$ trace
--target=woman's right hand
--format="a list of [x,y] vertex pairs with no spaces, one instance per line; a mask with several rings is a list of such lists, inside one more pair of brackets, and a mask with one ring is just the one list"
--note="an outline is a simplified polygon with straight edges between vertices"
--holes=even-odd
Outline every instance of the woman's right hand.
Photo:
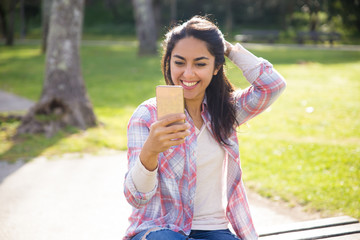
[[157,121],[150,126],[150,132],[148,137],[144,144],[140,154],[140,159],[145,168],[151,171],[155,170],[157,166],[158,162],[158,154],[167,150],[171,147],[184,143],[185,139],[190,133],[190,124],[186,123],[177,123],[183,121],[184,121],[186,117],[182,112],[181,114],[173,114],[167,115]]

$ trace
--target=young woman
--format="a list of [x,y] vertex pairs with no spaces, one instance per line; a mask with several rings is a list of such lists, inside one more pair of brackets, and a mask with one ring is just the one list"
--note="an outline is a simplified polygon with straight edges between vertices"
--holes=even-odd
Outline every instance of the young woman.
[[[286,83],[282,76],[274,70],[269,61],[256,57],[239,44],[233,45],[226,41],[217,26],[203,17],[197,16],[168,32],[164,41],[164,50],[162,62],[162,69],[167,85],[181,85],[184,89],[186,110],[184,114],[173,114],[157,120],[155,98],[146,101],[137,108],[128,124],[128,152],[129,170],[125,177],[124,192],[128,202],[134,207],[129,220],[131,224],[124,239],[233,239],[258,239],[254,228],[242,180],[236,127],[244,123],[269,107],[285,88]],[[234,62],[242,71],[251,86],[244,90],[235,90],[224,73],[225,55]],[[180,120],[185,120],[184,124],[168,125]],[[230,223],[236,236],[228,230]]]

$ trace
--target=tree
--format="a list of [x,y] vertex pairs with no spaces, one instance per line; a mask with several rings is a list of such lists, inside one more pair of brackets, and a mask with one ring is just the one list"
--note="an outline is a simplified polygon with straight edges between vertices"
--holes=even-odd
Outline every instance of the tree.
[[156,32],[156,38],[158,38],[158,35],[161,31],[160,26],[162,26],[161,21],[162,23],[163,14],[163,10],[164,4],[162,0],[153,0],[153,10],[155,22]]
[[105,0],[105,2],[104,2],[106,6],[112,15],[114,19],[114,20],[116,23],[120,23],[119,18],[120,20],[120,14],[118,10],[118,5],[119,5],[118,1],[114,0]]
[[46,70],[42,94],[39,101],[29,111],[23,119],[17,130],[17,135],[25,133],[44,133],[50,137],[60,129],[69,125],[84,129],[91,127],[96,125],[96,118],[89,100],[87,96],[85,87],[81,72],[80,63],[79,51],[83,17],[83,10],[84,0],[53,0],[50,22],[50,29],[47,44],[48,48],[46,54]]
[[171,25],[175,24],[177,20],[177,0],[170,0],[170,14],[171,12],[170,17]]
[[330,17],[333,17],[339,15],[341,16],[344,26],[344,28],[346,28],[354,32],[357,32],[357,35],[360,31],[360,1],[358,0],[331,0],[333,1],[329,1],[329,13]]
[[291,19],[292,16],[295,10],[296,5],[296,1],[294,0],[280,0],[278,6],[279,6],[278,11],[280,25],[283,30],[287,30],[289,26]]
[[309,31],[316,31],[318,27],[318,21],[319,23],[318,14],[319,10],[320,12],[321,5],[319,1],[320,0],[306,0],[304,1],[305,5],[308,9],[310,20],[309,27]]
[[1,15],[0,19],[2,22],[2,29],[3,33],[5,36],[5,44],[11,47],[14,43],[14,35],[15,21],[15,17],[16,7],[19,1],[20,0],[1,0],[0,3],[0,15]]
[[24,0],[20,0],[20,36],[22,39],[25,38],[26,32],[26,28],[25,11],[25,2]]
[[132,0],[134,11],[136,26],[136,30],[137,36],[139,43],[139,48],[138,55],[152,55],[157,54],[157,32],[156,28],[155,19],[152,0]]
[[42,0],[42,52],[45,53],[47,48],[47,39],[49,31],[50,13],[53,0]]
[[230,0],[226,0],[225,4],[226,8],[225,13],[225,31],[228,35],[229,34],[232,32],[233,26],[233,16],[232,5],[232,1]]
[[7,28],[6,13],[5,9],[4,2],[0,2],[0,15],[1,33],[4,38],[6,38],[7,32]]

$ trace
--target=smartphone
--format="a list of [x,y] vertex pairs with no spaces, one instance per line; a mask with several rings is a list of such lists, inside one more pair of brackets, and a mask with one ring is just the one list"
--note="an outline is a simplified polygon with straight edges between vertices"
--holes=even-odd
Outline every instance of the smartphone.
[[[159,119],[166,115],[171,114],[180,113],[184,113],[184,97],[183,88],[182,86],[174,85],[160,85],[156,87],[156,93],[157,111],[157,115],[158,119]],[[183,123],[184,121],[180,122]]]

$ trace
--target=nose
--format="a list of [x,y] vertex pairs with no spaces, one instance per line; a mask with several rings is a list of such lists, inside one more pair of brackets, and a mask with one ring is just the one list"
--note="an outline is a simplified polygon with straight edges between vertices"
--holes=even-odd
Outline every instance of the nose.
[[195,74],[193,70],[191,65],[187,65],[184,71],[183,76],[187,79],[191,79]]

